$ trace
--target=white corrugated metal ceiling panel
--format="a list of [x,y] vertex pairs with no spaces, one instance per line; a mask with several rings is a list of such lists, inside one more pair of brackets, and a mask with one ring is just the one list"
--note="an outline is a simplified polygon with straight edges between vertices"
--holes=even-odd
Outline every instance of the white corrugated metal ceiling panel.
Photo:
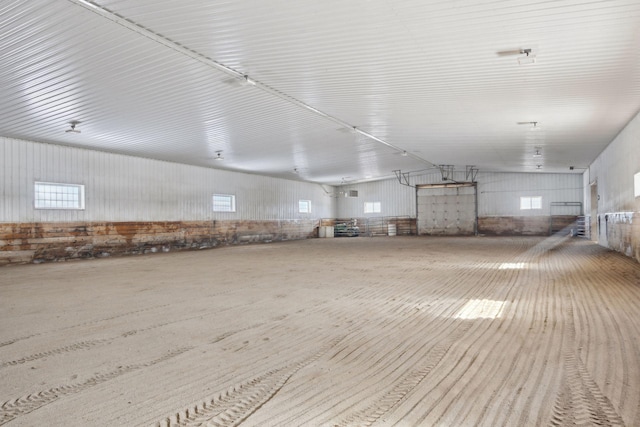
[[[636,0],[477,1],[301,0],[296,1],[108,0],[4,0],[0,5],[0,135],[324,183],[335,183],[389,176],[395,170],[411,171],[446,163],[462,169],[469,164],[486,171],[535,171],[562,172],[586,167],[640,109],[640,3]],[[531,49],[536,64],[519,65],[520,49]],[[79,120],[80,134],[64,132],[71,120]],[[248,75],[257,85],[248,84],[241,76]],[[213,160],[221,150],[224,161]]]

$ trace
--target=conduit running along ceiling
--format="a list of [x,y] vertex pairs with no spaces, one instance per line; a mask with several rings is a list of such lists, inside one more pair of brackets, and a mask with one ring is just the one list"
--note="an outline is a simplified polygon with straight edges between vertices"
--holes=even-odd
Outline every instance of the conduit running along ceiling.
[[[330,184],[393,176],[393,170],[415,171],[446,163],[461,171],[469,164],[485,171],[554,172],[582,172],[640,109],[640,3],[636,0],[582,1],[365,0],[333,1],[98,0],[4,0],[0,6],[0,135],[192,164]],[[81,133],[65,132],[74,119]],[[214,160],[221,150],[224,161]]]

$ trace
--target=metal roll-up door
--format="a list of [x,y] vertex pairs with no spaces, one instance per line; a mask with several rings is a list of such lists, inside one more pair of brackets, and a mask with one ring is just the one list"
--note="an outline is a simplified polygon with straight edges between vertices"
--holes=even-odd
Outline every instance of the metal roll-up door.
[[418,234],[425,235],[474,235],[477,229],[476,186],[472,183],[469,184],[449,184],[423,185],[417,187],[417,214]]

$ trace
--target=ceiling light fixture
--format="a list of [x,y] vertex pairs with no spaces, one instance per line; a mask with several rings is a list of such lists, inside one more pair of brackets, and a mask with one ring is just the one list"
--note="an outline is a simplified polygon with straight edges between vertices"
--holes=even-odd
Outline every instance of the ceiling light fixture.
[[527,56],[518,58],[518,64],[521,65],[531,65],[536,63],[536,57],[532,55],[530,57],[529,55]]
[[529,49],[521,49],[519,53],[527,55],[523,57],[519,57],[518,60],[519,65],[528,65],[535,64],[536,62],[536,56],[532,54],[532,49],[528,48]]
[[540,164],[536,165],[536,169],[539,170],[543,169],[542,168],[542,166],[543,165]]
[[222,157],[222,151],[216,151],[217,155],[214,159],[214,160],[219,161],[225,160],[224,159],[224,157]]
[[407,151],[404,151],[400,154],[404,157],[407,157],[408,155]]
[[78,121],[74,120],[74,121],[69,122],[70,126],[70,129],[65,130],[66,133],[80,133],[82,132],[75,127],[82,122]]
[[536,121],[520,121],[522,122],[517,122],[518,125],[532,125],[532,128],[536,128],[538,123],[540,122]]
[[[273,88],[266,84],[253,80],[249,76],[193,50],[187,48],[159,34],[149,30],[136,22],[126,19],[110,10],[98,5],[91,0],[69,0],[70,2],[86,8],[97,14],[149,39],[210,67],[256,87],[273,96],[305,109],[347,128],[354,128],[349,123],[337,117],[324,112],[302,101],[279,90]],[[393,144],[357,128],[356,132],[383,145],[398,151],[403,151]],[[435,167],[435,164],[413,153],[408,156]]]
[[298,173],[299,175],[299,172],[297,168],[294,168],[293,171],[293,173],[297,175]]
[[537,146],[533,155],[534,158],[538,158],[542,157],[541,148],[538,147]]

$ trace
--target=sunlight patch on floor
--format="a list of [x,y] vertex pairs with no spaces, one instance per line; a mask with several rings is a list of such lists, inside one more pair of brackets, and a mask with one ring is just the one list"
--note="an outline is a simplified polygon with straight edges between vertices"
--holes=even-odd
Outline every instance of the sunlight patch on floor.
[[495,319],[501,317],[505,305],[505,301],[486,300],[486,299],[481,300],[475,299],[467,302],[462,308],[454,317],[460,319]]
[[527,267],[527,263],[521,262],[517,263],[502,263],[499,267],[498,269],[502,270],[507,269],[526,269]]

